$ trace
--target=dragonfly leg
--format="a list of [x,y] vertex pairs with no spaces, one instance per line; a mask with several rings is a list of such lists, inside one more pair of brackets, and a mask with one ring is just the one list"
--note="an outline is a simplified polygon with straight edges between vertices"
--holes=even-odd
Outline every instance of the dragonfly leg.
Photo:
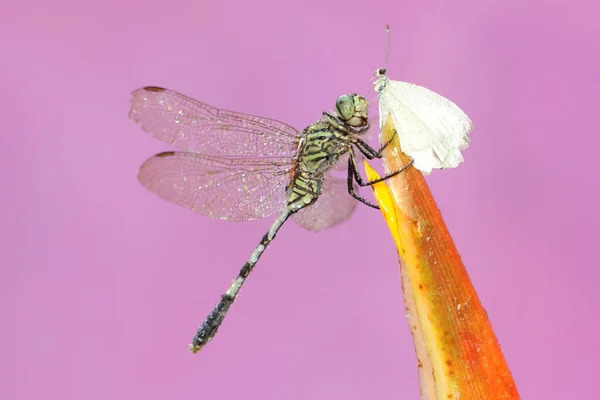
[[405,170],[409,167],[414,163],[414,159],[410,156],[410,162],[406,165],[399,169],[391,173],[384,175],[384,176],[374,180],[365,182],[360,175],[353,152],[350,152],[349,163],[349,173],[351,172],[359,186],[363,187],[370,186],[374,184],[379,183],[399,174]]
[[335,121],[341,125],[343,125],[343,121],[337,116],[325,111],[324,110],[323,114],[327,119],[331,119]]
[[359,128],[355,128],[354,131],[355,134],[359,134],[363,133],[369,129],[370,129],[370,124],[366,124],[366,125]]
[[354,178],[355,170],[353,166],[352,161],[349,160],[348,173],[347,180],[348,188],[348,192],[353,198],[366,205],[372,208],[379,209],[381,208],[378,205],[374,204],[362,197],[357,194],[353,185],[355,177]]
[[367,123],[366,125],[359,127],[350,126],[345,122],[341,120],[338,116],[331,114],[327,112],[323,112],[323,116],[331,122],[337,124],[339,129],[345,130],[349,129],[353,134],[361,134],[370,129],[370,124]]
[[339,116],[333,115],[327,112],[323,112],[323,115],[329,122],[334,124],[335,126],[336,124],[339,129],[347,125],[338,117]]
[[389,145],[395,137],[396,133],[394,130],[394,133],[390,139],[383,144],[379,150],[374,149],[362,140],[358,138],[355,138],[355,144],[361,152],[367,159],[371,160],[375,158],[381,158],[383,152]]

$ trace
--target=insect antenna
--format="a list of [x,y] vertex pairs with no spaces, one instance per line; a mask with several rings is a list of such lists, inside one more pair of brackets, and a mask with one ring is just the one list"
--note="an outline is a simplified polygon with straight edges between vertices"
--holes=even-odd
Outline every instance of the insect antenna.
[[386,24],[386,51],[384,67],[385,71],[387,69],[388,61],[389,61],[390,45],[390,31],[389,26],[390,25]]
[[[384,66],[383,68],[379,68],[371,79],[372,84],[370,89],[368,90],[367,95],[369,95],[373,90],[373,86],[375,81],[379,79],[381,75],[384,75],[387,71],[387,67],[389,59],[390,47],[391,40],[390,39],[390,31],[389,24],[386,24],[386,48]],[[371,102],[377,98],[379,94],[372,98],[373,99],[367,100],[370,106]],[[382,71],[381,74],[378,73]]]

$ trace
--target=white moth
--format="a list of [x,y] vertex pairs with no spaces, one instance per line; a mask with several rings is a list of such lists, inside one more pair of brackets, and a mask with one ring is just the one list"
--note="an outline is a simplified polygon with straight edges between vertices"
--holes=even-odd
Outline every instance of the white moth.
[[[392,119],[400,140],[401,150],[414,160],[413,166],[428,175],[434,169],[455,168],[464,160],[461,151],[467,148],[469,143],[469,134],[473,127],[472,122],[462,110],[454,103],[429,89],[410,83],[390,80],[386,75],[386,68],[380,68],[375,71],[374,86],[379,98],[379,107],[380,129],[384,126],[391,114]],[[385,65],[387,66],[390,40],[388,24],[386,27],[387,39],[386,60]]]
[[469,145],[469,133],[473,128],[472,122],[462,110],[454,103],[429,89],[410,83],[388,79],[385,68],[379,68],[375,73],[375,89],[379,94],[379,107],[380,129],[384,126],[390,114],[399,137],[402,151],[414,159],[414,167],[426,174],[430,173],[432,169],[455,168],[464,160],[461,152]]

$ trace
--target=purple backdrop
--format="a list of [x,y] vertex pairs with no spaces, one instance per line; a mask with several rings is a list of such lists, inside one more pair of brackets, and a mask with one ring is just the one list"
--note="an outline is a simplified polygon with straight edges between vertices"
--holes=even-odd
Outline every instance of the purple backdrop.
[[392,36],[389,77],[425,85],[460,104],[477,126],[460,169],[433,174],[428,181],[490,317],[523,399],[593,398],[597,393],[599,269],[597,259],[599,182],[597,168],[600,27],[597,2],[552,1],[442,2],[305,1],[211,2],[173,0],[157,6],[141,0],[97,2],[67,1],[4,2],[0,14],[0,203],[0,312],[0,391],[6,399],[335,399],[418,399],[415,353],[404,316],[395,250],[382,216],[362,206],[344,226],[314,235],[290,223],[266,253],[216,339],[196,357],[186,351],[193,332],[252,251],[272,219],[240,224],[212,220],[167,203],[142,188],[136,180],[137,168],[148,156],[171,147],[147,136],[127,118],[129,92],[144,85],[165,86],[221,107],[277,118],[303,129],[345,91],[367,92],[373,70],[383,64],[385,44],[384,25],[390,23]]

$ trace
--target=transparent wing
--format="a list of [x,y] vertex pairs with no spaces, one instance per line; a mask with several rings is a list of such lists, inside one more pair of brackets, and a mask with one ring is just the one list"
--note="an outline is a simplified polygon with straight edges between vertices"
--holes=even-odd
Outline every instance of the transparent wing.
[[402,150],[413,158],[415,167],[425,172],[429,172],[434,168],[453,168],[463,161],[461,151],[467,147],[469,142],[469,133],[473,128],[472,122],[462,110],[451,101],[428,89],[414,84],[398,81],[388,81],[386,87],[380,97],[379,102],[380,123],[382,127],[391,112],[400,139]]
[[[358,202],[348,193],[347,180],[333,176],[330,172],[326,175],[322,185],[322,192],[315,203],[307,207],[302,209],[291,217],[297,224],[310,231],[317,232],[336,225],[348,219],[352,214]],[[357,186],[354,183],[356,191]]]
[[265,217],[283,209],[286,202],[285,187],[290,178],[291,165],[289,159],[276,157],[253,159],[214,157],[182,152],[165,152],[152,157],[141,166],[138,178],[141,184],[164,199],[176,204],[187,207],[198,213],[215,218],[237,221],[245,221]]
[[348,163],[349,153],[347,152],[343,154],[342,154],[336,162],[331,168],[330,171],[337,172],[346,172],[348,169]]
[[158,139],[172,144],[181,150],[210,155],[235,156],[247,157],[252,156],[293,156],[297,148],[297,139],[299,132],[294,128],[284,123],[275,120],[219,109],[170,90],[156,87],[145,87],[132,93],[129,117]]
[[[328,174],[341,178],[346,179],[348,172],[348,165],[349,153],[347,152],[342,154],[329,170]],[[363,157],[362,153],[358,151],[354,151],[354,156],[357,162],[357,165],[361,165]]]

